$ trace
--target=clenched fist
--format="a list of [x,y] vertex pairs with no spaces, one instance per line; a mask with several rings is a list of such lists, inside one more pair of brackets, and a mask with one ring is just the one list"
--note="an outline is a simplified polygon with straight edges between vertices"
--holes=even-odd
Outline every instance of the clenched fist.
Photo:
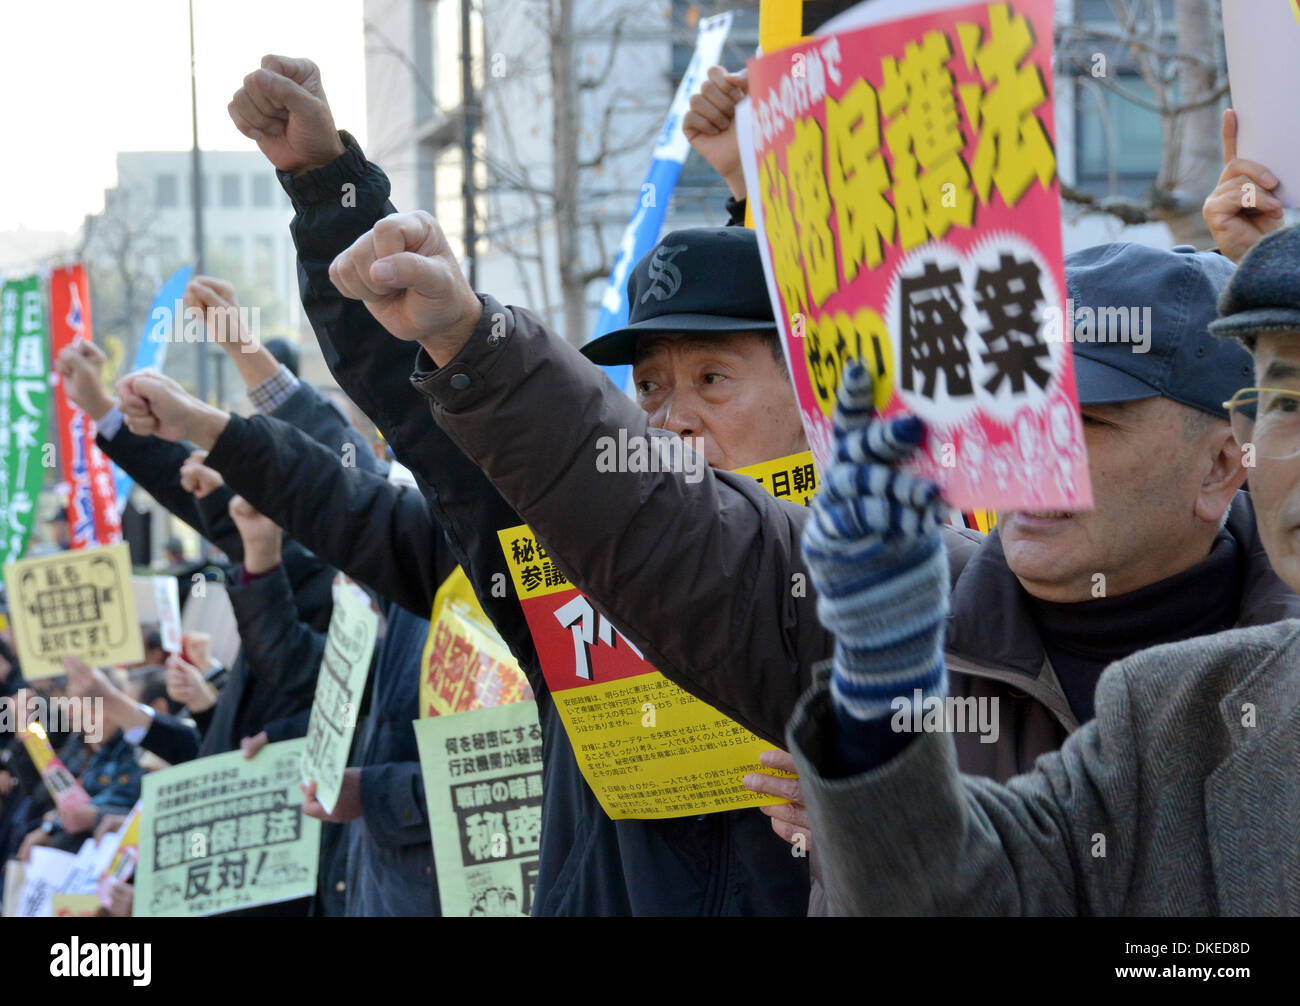
[[182,489],[191,494],[197,499],[204,499],[225,484],[222,475],[206,465],[207,450],[193,450],[180,468],[180,484]]
[[399,339],[420,342],[438,366],[446,364],[464,346],[482,316],[482,305],[464,277],[437,221],[427,212],[417,211],[386,216],[333,261],[329,271],[332,282],[344,296],[361,300],[386,330]]
[[260,68],[248,74],[228,106],[230,117],[241,133],[255,140],[270,162],[279,170],[293,174],[301,174],[329,163],[344,152],[323,88],[318,68],[310,60],[268,55],[262,59]]
[[200,713],[214,706],[218,697],[216,689],[204,679],[204,676],[197,667],[175,654],[167,656],[165,664],[165,688],[170,699],[184,706],[192,713]]
[[282,531],[276,524],[257,510],[241,496],[235,495],[230,500],[228,511],[240,534],[244,549],[243,567],[248,573],[256,575],[265,573],[281,563]]
[[747,69],[731,75],[721,65],[709,68],[699,91],[691,97],[688,111],[682,122],[683,133],[691,145],[725,181],[734,198],[745,198],[746,190],[735,124],[735,106],[748,95]]
[[54,362],[54,368],[62,379],[67,398],[96,422],[101,421],[114,404],[102,385],[102,372],[106,357],[102,350],[91,342],[77,341],[65,347]]
[[172,442],[191,440],[204,449],[211,449],[229,421],[228,414],[205,404],[187,393],[175,380],[155,371],[143,370],[129,375],[118,382],[119,407],[129,430],[138,435],[153,435]]

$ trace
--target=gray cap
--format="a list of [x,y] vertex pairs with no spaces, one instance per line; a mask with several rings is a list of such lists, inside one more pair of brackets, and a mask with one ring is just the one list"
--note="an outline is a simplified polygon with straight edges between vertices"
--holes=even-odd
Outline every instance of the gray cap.
[[1291,226],[1266,235],[1245,255],[1218,302],[1219,318],[1209,326],[1214,336],[1238,338],[1253,350],[1255,337],[1263,332],[1300,331],[1300,226]]
[[[1253,367],[1249,354],[1236,343],[1217,340],[1208,333],[1218,298],[1234,271],[1231,261],[1214,252],[1198,253],[1190,244],[1164,250],[1131,243],[1106,243],[1075,252],[1065,258],[1066,286],[1077,316],[1086,307],[1094,314],[1094,339],[1081,338],[1087,331],[1072,334],[1079,404],[1096,404],[1163,397],[1226,419],[1222,403],[1252,381]],[[1116,319],[1121,311],[1129,338],[1124,341],[1102,331],[1102,318]],[[1141,327],[1141,343],[1134,341],[1134,326]]]

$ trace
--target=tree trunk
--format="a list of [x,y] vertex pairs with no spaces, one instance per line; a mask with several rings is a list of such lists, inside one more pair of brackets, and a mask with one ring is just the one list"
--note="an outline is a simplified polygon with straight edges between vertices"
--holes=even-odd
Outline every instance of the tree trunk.
[[[1176,199],[1176,207],[1167,220],[1175,242],[1207,247],[1211,240],[1200,211],[1203,200],[1214,188],[1222,168],[1221,113],[1217,102],[1181,114],[1175,125],[1177,147],[1172,176],[1165,181]],[[1213,62],[1218,46],[1218,3],[1214,0],[1176,0],[1175,13],[1176,51],[1197,55]],[[1212,91],[1219,83],[1213,69],[1179,60],[1177,102]]]

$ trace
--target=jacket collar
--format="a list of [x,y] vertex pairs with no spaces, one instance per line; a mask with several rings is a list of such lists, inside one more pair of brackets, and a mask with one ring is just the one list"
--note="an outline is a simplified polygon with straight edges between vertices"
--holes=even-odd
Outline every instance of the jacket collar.
[[1234,751],[1250,744],[1258,744],[1275,732],[1295,729],[1289,723],[1300,715],[1300,671],[1292,670],[1300,661],[1300,626],[1296,625],[1284,638],[1276,651],[1219,701],[1218,708]]
[[[1044,647],[1029,608],[1026,593],[1006,562],[996,527],[968,562],[952,589],[945,648],[965,663],[997,667],[1001,679],[1009,673],[1038,680],[1046,659]],[[1237,623],[1239,627],[1266,624],[1300,616],[1300,597],[1286,586],[1273,571],[1260,540],[1248,492],[1241,491],[1233,498],[1226,527],[1245,556],[1243,591]]]

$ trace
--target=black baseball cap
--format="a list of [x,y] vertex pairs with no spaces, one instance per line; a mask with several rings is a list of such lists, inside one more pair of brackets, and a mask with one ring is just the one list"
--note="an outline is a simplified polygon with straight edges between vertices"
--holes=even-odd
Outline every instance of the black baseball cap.
[[1250,356],[1236,341],[1216,339],[1208,330],[1217,315],[1216,305],[1235,268],[1231,261],[1216,252],[1198,252],[1189,244],[1166,250],[1130,243],[1106,243],[1069,254],[1064,261],[1067,290],[1076,317],[1083,307],[1093,311],[1095,336],[1101,334],[1103,312],[1150,313],[1142,336],[1145,352],[1132,340],[1081,340],[1067,311],[1066,328],[1071,333],[1078,398],[1081,405],[1110,403],[1164,397],[1227,420],[1223,403],[1252,381],[1253,365]]
[[645,334],[774,333],[776,325],[768,296],[755,231],[738,227],[675,230],[661,240],[634,268],[628,282],[629,324],[588,342],[580,351],[598,365],[633,364],[637,339]]

